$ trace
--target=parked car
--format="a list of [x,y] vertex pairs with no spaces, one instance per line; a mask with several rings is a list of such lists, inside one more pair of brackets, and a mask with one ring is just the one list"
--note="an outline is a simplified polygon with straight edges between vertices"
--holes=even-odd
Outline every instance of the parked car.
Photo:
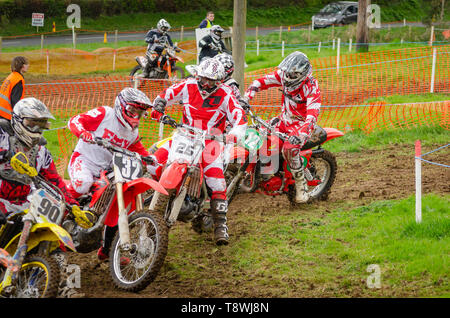
[[327,5],[316,14],[312,17],[314,22],[314,28],[322,28],[327,27],[333,25],[341,25],[353,23],[357,21],[358,11],[358,2],[344,1],[337,1],[339,2],[334,2]]

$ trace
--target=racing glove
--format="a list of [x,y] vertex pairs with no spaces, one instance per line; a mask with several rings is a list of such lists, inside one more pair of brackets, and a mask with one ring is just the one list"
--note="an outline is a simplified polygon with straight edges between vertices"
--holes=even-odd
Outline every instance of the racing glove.
[[88,131],[83,131],[80,136],[80,138],[84,141],[88,143],[93,143],[94,141],[94,136]]
[[82,211],[78,205],[73,205],[72,208],[72,213],[75,218],[75,222],[81,227],[85,229],[87,229],[93,226],[93,222],[95,218],[94,214],[89,211]]
[[245,94],[245,96],[248,100],[252,100],[256,93],[260,91],[260,88],[256,86],[252,85],[250,86],[249,86]]
[[305,141],[306,143],[307,135],[303,133],[296,133],[294,132],[289,135],[288,141],[290,144],[299,146],[300,148],[304,145]]

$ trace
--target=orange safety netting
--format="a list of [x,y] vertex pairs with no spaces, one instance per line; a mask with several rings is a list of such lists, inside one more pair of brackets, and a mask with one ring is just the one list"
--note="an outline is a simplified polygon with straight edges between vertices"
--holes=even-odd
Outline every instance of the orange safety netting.
[[[311,61],[314,68],[314,76],[318,79],[323,98],[319,124],[344,130],[359,129],[369,132],[375,129],[416,127],[424,125],[438,125],[450,130],[450,101],[397,104],[388,104],[366,100],[380,96],[417,94],[430,92],[433,52],[436,48],[436,59],[433,91],[439,93],[450,93],[450,46],[446,46],[414,48],[346,55],[341,57],[338,71],[335,57],[318,58]],[[26,85],[26,95],[35,97],[45,102],[56,117],[66,120],[74,115],[102,105],[113,106],[115,97],[120,90],[134,84],[129,76],[106,77],[62,80],[44,83]],[[279,89],[274,88],[258,93],[252,103],[257,113],[266,119],[276,115],[280,112],[281,93]],[[67,129],[57,130],[60,152],[57,157],[60,172],[64,170],[76,141]],[[152,100],[163,90],[175,82],[168,80],[144,80],[139,86]],[[139,129],[146,147],[159,139],[159,124],[149,120],[144,120]],[[246,88],[252,81],[274,69],[267,69],[256,72],[247,73],[245,79]],[[180,109],[180,105],[168,107],[168,113],[179,119]],[[165,128],[162,134],[163,138],[170,133],[170,129]]]

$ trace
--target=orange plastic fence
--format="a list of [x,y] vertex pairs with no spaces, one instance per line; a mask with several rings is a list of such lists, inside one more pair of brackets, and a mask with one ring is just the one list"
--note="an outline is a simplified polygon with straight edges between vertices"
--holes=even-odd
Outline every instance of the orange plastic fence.
[[[450,101],[422,103],[395,104],[371,103],[366,101],[371,98],[399,94],[404,95],[430,92],[433,47],[422,47],[342,56],[337,70],[335,57],[313,59],[314,75],[318,80],[323,96],[319,125],[329,126],[344,130],[359,128],[367,132],[382,128],[406,128],[424,125],[438,125],[450,130]],[[119,91],[125,87],[134,85],[131,78],[123,76],[65,80],[26,85],[26,95],[37,97],[47,104],[56,117],[67,120],[74,115],[102,105],[113,105],[115,97]],[[450,46],[436,47],[436,60],[433,92],[450,93]],[[257,112],[264,118],[269,118],[278,114],[280,109],[281,93],[276,87],[257,94],[252,103]],[[58,165],[63,172],[76,140],[65,128],[57,131],[59,140],[60,150]],[[159,124],[146,119],[141,125],[140,132],[144,139],[144,145],[149,146],[158,139]],[[168,80],[145,80],[139,86],[152,100],[160,91],[174,83]],[[246,74],[245,87],[271,69]],[[170,114],[179,116],[179,106],[172,106],[167,110]],[[164,129],[163,137],[169,135],[169,129]]]

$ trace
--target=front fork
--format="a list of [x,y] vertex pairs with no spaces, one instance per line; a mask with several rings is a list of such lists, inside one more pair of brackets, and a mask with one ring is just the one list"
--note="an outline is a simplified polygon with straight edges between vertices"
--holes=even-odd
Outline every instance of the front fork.
[[28,240],[30,230],[33,224],[31,219],[24,220],[24,224],[18,246],[13,258],[19,266],[17,271],[14,271],[10,268],[7,269],[3,279],[0,285],[0,294],[10,294],[15,283],[18,277],[18,273],[22,265],[25,258],[28,247],[26,243]]

